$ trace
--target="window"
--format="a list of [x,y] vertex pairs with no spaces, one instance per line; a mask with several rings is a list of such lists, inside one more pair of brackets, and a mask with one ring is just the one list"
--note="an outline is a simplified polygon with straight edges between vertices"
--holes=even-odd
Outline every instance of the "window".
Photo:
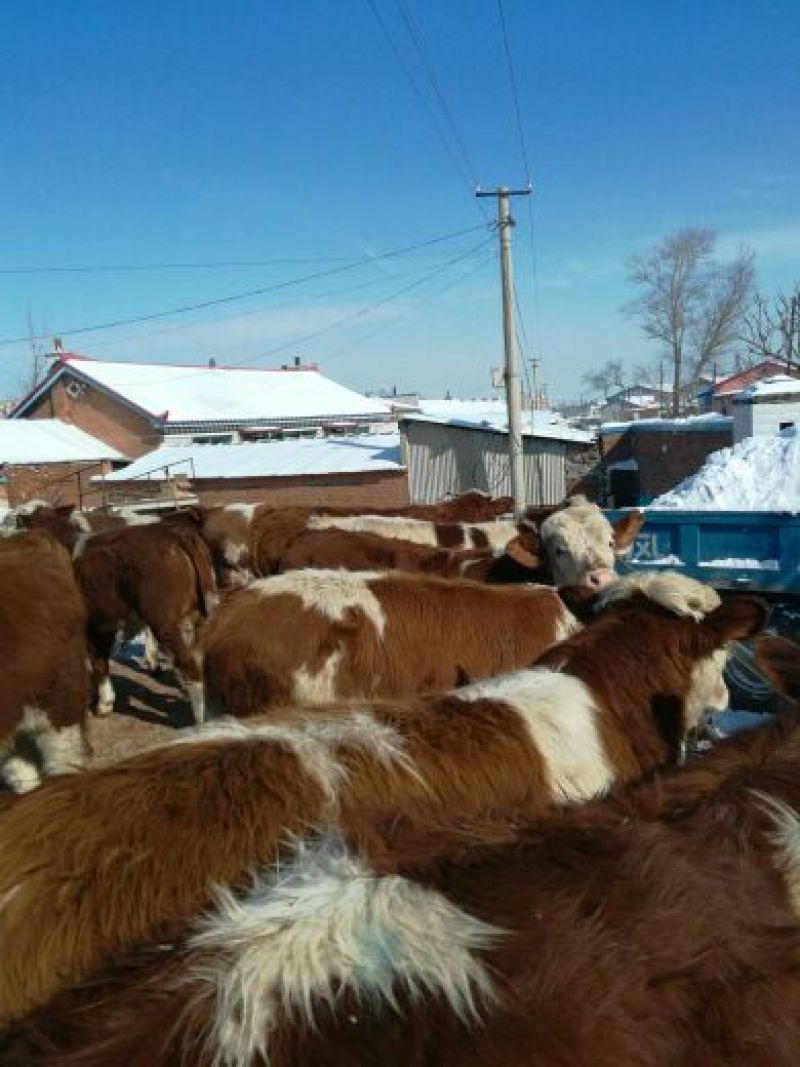
[[779,430],[782,431],[791,428],[795,427],[795,421],[785,421],[779,423]]

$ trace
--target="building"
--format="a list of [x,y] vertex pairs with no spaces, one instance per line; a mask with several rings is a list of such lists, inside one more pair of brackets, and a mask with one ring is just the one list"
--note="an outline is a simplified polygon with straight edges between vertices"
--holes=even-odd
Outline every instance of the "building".
[[32,498],[42,498],[53,504],[81,504],[87,494],[92,492],[92,476],[107,473],[127,462],[126,456],[75,426],[54,419],[18,420],[0,419],[0,505],[14,507]]
[[601,419],[607,421],[632,421],[644,418],[658,417],[666,410],[671,402],[670,391],[648,384],[643,383],[619,388],[609,393],[601,407]]
[[735,444],[749,436],[771,436],[785,429],[800,427],[800,380],[783,374],[757,381],[740,392],[735,401],[733,415],[733,434]]
[[656,419],[604,424],[599,431],[601,470],[605,483],[605,491],[600,497],[612,506],[633,506],[649,503],[652,499],[673,488],[682,480],[698,471],[710,453],[733,444],[733,418],[707,414],[677,419]]
[[[401,417],[400,424],[403,457],[408,470],[409,492],[413,503],[431,502],[475,488],[494,495],[509,495],[511,491],[505,406],[495,401],[421,401],[421,407],[431,413]],[[523,417],[523,466],[526,502],[530,504],[559,504],[575,484],[596,464],[596,453],[593,434],[574,429],[550,412],[526,412]]]
[[767,359],[753,366],[710,382],[697,393],[698,405],[700,412],[715,412],[720,414],[733,416],[735,403],[740,394],[752,384],[777,375],[786,375],[800,379],[800,369],[788,366],[779,359]]
[[273,440],[287,437],[364,433],[393,420],[387,402],[364,396],[325,377],[314,365],[296,364],[275,369],[106,362],[69,352],[57,355],[47,376],[12,410],[11,419],[58,419],[76,426],[127,456],[138,457],[159,447],[167,441],[184,444]]
[[408,484],[405,466],[401,463],[399,437],[397,433],[217,445],[197,444],[181,445],[167,444],[141,457],[127,467],[95,479],[96,502],[129,506],[143,510],[156,510],[180,503],[198,503],[208,506],[239,502],[262,502],[276,506],[334,505],[364,507],[400,507],[408,503]]

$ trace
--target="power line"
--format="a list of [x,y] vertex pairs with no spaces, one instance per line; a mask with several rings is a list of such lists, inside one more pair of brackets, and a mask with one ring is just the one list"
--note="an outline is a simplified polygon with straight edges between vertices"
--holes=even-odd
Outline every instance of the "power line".
[[[231,321],[237,321],[294,306],[296,301],[288,300],[228,316],[200,321],[184,322],[141,333],[130,334],[122,337],[115,337],[93,342],[93,349],[137,342],[155,337],[166,336],[201,327],[212,328]],[[353,284],[323,291],[306,298],[312,304],[328,298],[345,295],[417,274],[419,267],[389,275],[382,276]]]
[[[462,158],[455,151],[450,141],[441,127],[440,122],[412,72],[374,0],[366,0],[399,64],[419,101],[431,120],[435,131],[447,154],[458,172],[460,180],[472,190],[476,185],[473,166],[452,120],[451,129]],[[488,216],[483,205],[478,204],[483,219],[488,222]],[[413,32],[409,30],[413,40]],[[446,104],[444,109],[447,117]]]
[[[325,277],[349,271],[374,262],[396,257],[421,248],[444,242],[477,230],[481,226],[474,226],[391,251],[362,258],[347,264],[271,285],[160,311],[93,325],[55,331],[57,335],[66,336],[89,333],[158,319],[221,305],[281,290]],[[47,335],[27,336],[22,337],[1,339],[0,346],[9,345],[47,339]]]
[[403,0],[395,0],[398,10],[415,47],[423,68],[433,88],[435,94],[472,181],[473,188],[478,186],[475,168],[460,133],[452,111],[448,104],[422,42],[422,33]]
[[[452,267],[474,255],[495,239],[490,235],[472,248],[459,254],[425,274],[420,278],[383,298],[347,315],[343,316],[321,328],[270,349],[238,362],[237,368],[245,367],[279,353],[291,349],[316,338],[340,326],[363,317],[441,274]],[[198,377],[207,373],[206,367],[199,369],[192,367],[183,372],[165,375],[160,381],[165,382],[183,381]],[[119,388],[129,385],[137,385],[136,381],[126,382],[115,382],[115,387]]]
[[170,263],[84,265],[68,266],[0,267],[0,275],[73,274],[139,272],[151,272],[175,270],[223,269],[234,268],[258,268],[266,266],[314,264],[342,262],[347,262],[350,257],[342,256],[330,256],[326,257],[282,258],[255,260]]
[[[518,87],[511,51],[506,19],[502,0],[497,0],[501,31],[513,104],[520,151],[527,184],[532,188],[531,174],[521,115]],[[527,206],[531,263],[531,275],[533,303],[536,322],[537,348],[541,353],[541,324],[538,285],[538,269],[535,236],[533,197],[529,197]]]

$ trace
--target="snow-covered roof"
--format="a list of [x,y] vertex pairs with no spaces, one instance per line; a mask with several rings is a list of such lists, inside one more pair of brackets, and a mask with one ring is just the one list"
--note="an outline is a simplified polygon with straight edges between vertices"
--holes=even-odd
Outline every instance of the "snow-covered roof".
[[623,432],[629,430],[655,432],[673,432],[678,430],[696,432],[708,432],[731,429],[733,421],[731,416],[724,416],[713,413],[678,418],[650,418],[631,421],[611,422],[604,422],[599,429],[600,434]]
[[105,443],[93,437],[77,427],[57,419],[0,419],[0,463],[19,465],[70,462],[87,462],[104,460],[123,461],[126,457]]
[[[128,466],[106,477],[106,481],[126,481],[168,464],[174,466],[169,475],[199,479],[269,477],[402,470],[398,433],[389,433],[364,436],[315,438],[287,441],[259,442],[223,445],[165,445],[140,457]],[[164,480],[167,476],[163,468],[148,476],[153,480]]]
[[726,510],[751,511],[800,511],[800,437],[793,427],[770,437],[746,438],[735,446],[712,453],[698,472],[652,502],[649,509]]
[[786,375],[780,374],[754,382],[742,391],[737,402],[751,403],[765,398],[789,395],[800,396],[800,380]]
[[388,404],[376,398],[370,398],[337,383],[312,368],[276,369],[196,366],[100,361],[70,354],[62,357],[53,374],[25,399],[15,413],[19,414],[60,376],[68,373],[117,395],[140,410],[169,424],[347,417],[387,417],[390,412]]
[[[497,400],[469,400],[438,399],[420,401],[419,412],[398,414],[403,421],[420,421],[446,424],[468,428],[507,432],[507,411],[505,402]],[[536,412],[522,411],[523,436],[539,437],[584,443],[589,443],[594,440],[594,435],[590,432],[574,428],[556,413],[548,410],[537,410]]]

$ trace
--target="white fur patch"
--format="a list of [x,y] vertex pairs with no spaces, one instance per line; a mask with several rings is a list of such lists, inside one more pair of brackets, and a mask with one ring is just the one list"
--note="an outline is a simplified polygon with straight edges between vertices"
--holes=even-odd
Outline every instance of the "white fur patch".
[[489,547],[497,553],[501,553],[506,547],[519,533],[519,528],[513,520],[498,519],[498,520],[476,523],[466,524],[469,536],[467,548],[480,548],[485,546],[479,543],[482,539],[475,536],[476,532],[483,533],[487,538]]
[[193,716],[195,723],[200,724],[204,722],[206,717],[205,698],[205,688],[202,681],[188,681],[184,683],[191,704]]
[[299,570],[258,580],[252,583],[249,588],[265,596],[292,595],[299,597],[306,609],[314,610],[335,621],[340,621],[348,610],[356,609],[362,612],[374,625],[379,637],[383,636],[386,624],[386,616],[380,603],[368,583],[382,579],[386,575],[380,572],[361,572],[337,570]]
[[79,559],[83,554],[87,545],[93,536],[91,532],[80,532],[77,537],[72,552],[72,559],[75,560]]
[[690,617],[698,621],[721,604],[719,594],[710,586],[675,571],[647,572],[643,571],[635,574],[626,575],[610,585],[599,595],[599,609],[639,593],[674,614]]
[[69,523],[84,533],[91,533],[91,528],[89,520],[87,516],[84,512],[75,509],[69,516]]
[[453,695],[462,700],[492,699],[504,702],[520,715],[532,740],[545,762],[551,791],[555,801],[582,801],[606,792],[616,780],[616,774],[604,750],[598,724],[599,714],[589,690],[579,679],[546,669],[529,669],[476,683],[455,691]]
[[782,800],[757,790],[752,790],[754,795],[765,813],[769,816],[775,826],[769,837],[775,850],[776,864],[784,879],[791,905],[796,914],[800,917],[800,816],[792,807]]
[[719,649],[696,663],[692,671],[689,691],[686,698],[684,712],[686,728],[691,729],[697,726],[705,712],[720,712],[727,709],[729,702],[729,695],[724,676],[728,655],[727,650]]
[[378,877],[361,859],[350,853],[335,835],[312,842],[297,841],[290,861],[255,877],[251,889],[240,899],[226,889],[218,890],[216,908],[202,920],[189,948],[208,956],[209,963],[198,965],[188,978],[210,988],[215,1001],[204,1049],[216,1067],[245,1067],[258,1058],[270,1064],[269,1037],[281,1017],[299,1019],[307,1026],[314,1026],[314,1001],[333,1005],[340,990],[351,989],[360,1001],[382,1001],[395,1010],[400,989],[415,999],[443,996],[451,1010],[464,1021],[478,1020],[481,1005],[495,999],[493,985],[480,955],[503,936],[501,931],[469,915],[435,891],[398,876]]
[[344,656],[344,650],[340,647],[330,654],[323,665],[317,673],[313,674],[304,666],[295,671],[293,676],[294,696],[295,700],[298,705],[308,704],[312,705],[330,703],[336,698],[336,677],[339,666]]
[[423,545],[436,546],[437,540],[435,524],[430,521],[391,516],[360,515],[354,516],[310,515],[307,526],[310,529],[324,529],[335,528],[357,533],[368,533],[381,537],[392,539],[400,539]]
[[243,542],[236,542],[226,541],[223,548],[223,556],[227,564],[233,567],[238,567],[249,558],[250,551],[248,545]]
[[20,794],[32,791],[40,785],[42,780],[38,768],[26,759],[16,756],[10,756],[0,762],[0,777],[4,783],[12,792]]
[[115,700],[115,695],[113,685],[109,677],[105,676],[100,681],[98,687],[98,698],[96,712],[99,716],[107,715],[113,712]]
[[249,525],[252,521],[254,513],[258,505],[250,503],[235,503],[224,506],[224,511],[242,516]]

